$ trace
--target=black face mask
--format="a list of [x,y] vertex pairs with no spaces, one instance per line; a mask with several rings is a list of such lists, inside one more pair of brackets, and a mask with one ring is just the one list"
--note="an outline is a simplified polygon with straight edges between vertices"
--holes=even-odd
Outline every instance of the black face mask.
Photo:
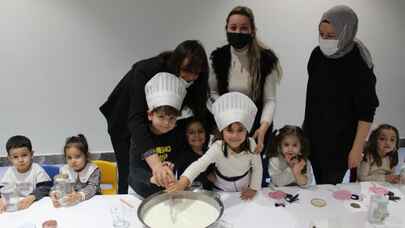
[[251,43],[252,39],[252,35],[251,34],[241,33],[235,33],[227,32],[227,39],[230,45],[233,47],[237,49],[241,49],[247,45]]

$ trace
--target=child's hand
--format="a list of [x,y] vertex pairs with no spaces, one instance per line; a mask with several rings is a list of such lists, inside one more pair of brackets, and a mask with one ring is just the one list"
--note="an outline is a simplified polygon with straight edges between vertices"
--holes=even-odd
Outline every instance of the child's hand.
[[217,179],[215,173],[214,172],[210,172],[207,176],[208,181],[212,182],[210,183],[215,183]]
[[[157,183],[157,181],[156,176],[152,176],[150,179],[150,183],[154,184],[158,186],[163,187],[161,186]],[[162,186],[165,187],[166,187],[166,188],[174,184],[176,182],[174,181],[170,181],[167,186]]]
[[295,165],[298,161],[297,156],[297,154],[293,153],[284,153],[283,155],[288,164],[291,168],[295,166]]
[[162,161],[162,166],[166,166],[170,168],[172,170],[174,170],[174,164],[168,161],[164,161],[163,163]]
[[69,194],[67,194],[64,198],[64,202],[68,205],[73,205],[81,201],[82,197],[82,195],[78,192],[73,192]]
[[178,182],[171,184],[167,189],[166,187],[166,192],[175,192],[182,191],[186,188],[179,182]]
[[249,200],[251,199],[256,195],[257,191],[252,189],[248,187],[249,188],[247,188],[241,192],[241,194],[240,198],[243,200]]
[[25,209],[29,207],[35,200],[35,196],[33,195],[29,195],[18,202],[18,209]]
[[400,177],[399,175],[386,175],[386,181],[387,181],[394,184],[399,183]]
[[4,212],[6,209],[6,205],[3,199],[1,197],[0,200],[0,214]]
[[297,164],[297,160],[295,159],[291,159],[293,160],[287,160],[287,162],[289,166],[291,169]]
[[176,182],[167,187],[166,190],[168,192],[175,192],[182,191],[187,188],[190,184],[190,182],[187,177],[181,176],[179,180]]
[[153,175],[150,180],[151,182],[152,183],[158,186],[163,187],[167,187],[172,184],[176,181],[176,177],[175,179],[172,169],[169,168],[171,167],[161,165],[161,167],[153,171]]
[[293,173],[294,175],[298,175],[302,173],[303,168],[304,168],[306,163],[304,159],[303,159],[300,161],[295,163],[293,167],[292,168]]
[[57,207],[61,207],[61,205],[59,201],[59,197],[60,198],[57,192],[55,191],[51,191],[49,195],[50,195],[51,200],[54,207],[59,208]]

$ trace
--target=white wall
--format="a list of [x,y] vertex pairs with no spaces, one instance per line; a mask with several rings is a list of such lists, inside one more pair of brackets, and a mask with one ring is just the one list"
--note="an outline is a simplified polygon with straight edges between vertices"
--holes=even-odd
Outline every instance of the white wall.
[[402,66],[405,62],[405,17],[402,13],[405,9],[404,0],[381,1],[377,0],[305,0],[251,0],[247,1],[187,0],[154,1],[150,0],[0,0],[0,156],[5,156],[5,142],[11,135],[24,134],[31,138],[37,154],[60,154],[66,136],[83,133],[87,136],[92,150],[98,152],[111,150],[105,120],[98,110],[116,84],[137,60],[153,56],[161,51],[171,49],[185,39],[200,39],[209,53],[216,47],[225,44],[224,20],[230,9],[239,4],[250,6],[255,13],[259,35],[265,43],[272,47],[280,57],[285,74],[278,92],[276,126],[287,124],[301,124],[303,118],[307,75],[306,65],[310,52],[317,43],[317,27],[321,14],[332,5],[344,3],[350,5],[360,16],[359,36],[370,49],[374,57],[378,82],[377,87],[381,105],[377,112],[376,123],[387,122],[397,126],[405,135],[405,95]]

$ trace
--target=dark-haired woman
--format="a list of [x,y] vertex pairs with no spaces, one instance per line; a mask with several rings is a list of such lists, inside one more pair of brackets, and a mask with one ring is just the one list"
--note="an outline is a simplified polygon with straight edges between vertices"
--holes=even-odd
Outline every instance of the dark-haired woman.
[[[197,116],[206,114],[206,103],[209,91],[208,82],[208,75],[209,69],[206,53],[201,43],[195,40],[188,40],[181,43],[172,51],[164,52],[152,58],[140,61],[134,64],[132,68],[118,84],[108,98],[108,99],[99,109],[107,119],[108,129],[118,166],[119,176],[119,185],[118,190],[120,194],[126,194],[128,189],[129,160],[130,149],[135,147],[139,150],[144,151],[145,156],[153,152],[153,141],[148,130],[147,107],[144,90],[144,86],[151,77],[160,72],[169,72],[181,78],[187,86],[187,94],[184,100],[182,111],[184,117],[192,115]],[[165,166],[151,167],[153,172],[158,178],[157,182],[162,183],[168,176]]]

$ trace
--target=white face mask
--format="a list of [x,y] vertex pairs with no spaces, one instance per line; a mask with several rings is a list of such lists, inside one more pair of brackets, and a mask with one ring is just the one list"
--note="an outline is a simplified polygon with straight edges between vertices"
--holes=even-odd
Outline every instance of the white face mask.
[[187,81],[180,77],[179,77],[184,84],[185,84],[186,88],[188,88],[192,85],[194,81]]
[[338,42],[340,41],[333,39],[324,39],[320,37],[319,38],[319,44],[320,48],[324,55],[329,56],[333,55],[334,54],[338,51]]

